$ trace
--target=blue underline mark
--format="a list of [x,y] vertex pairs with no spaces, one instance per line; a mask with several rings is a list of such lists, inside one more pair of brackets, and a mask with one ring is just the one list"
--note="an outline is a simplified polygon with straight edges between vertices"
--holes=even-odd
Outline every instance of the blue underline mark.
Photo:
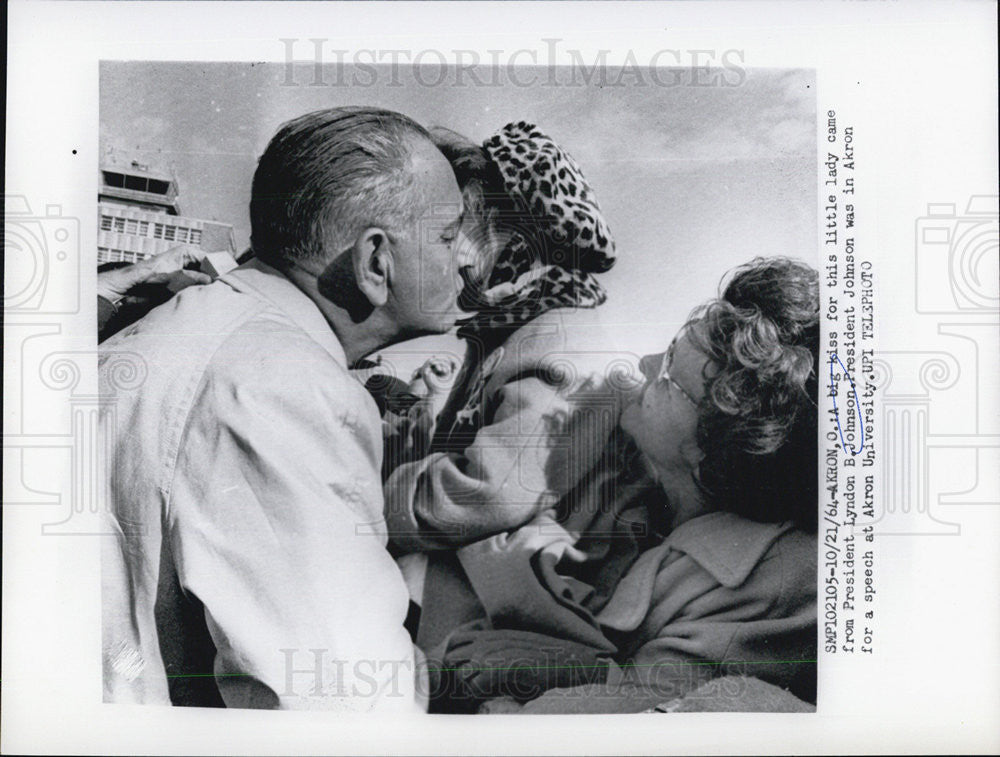
[[[830,387],[833,404],[834,413],[838,428],[838,432],[844,449],[849,451],[854,456],[859,455],[864,448],[865,437],[864,432],[864,424],[860,408],[860,404],[855,385],[845,366],[836,353],[832,353],[830,361]],[[854,400],[854,405],[858,420],[858,427],[860,434],[860,443],[857,449],[846,441],[842,430],[837,402],[837,390],[834,375],[834,361],[839,364],[850,385]]]

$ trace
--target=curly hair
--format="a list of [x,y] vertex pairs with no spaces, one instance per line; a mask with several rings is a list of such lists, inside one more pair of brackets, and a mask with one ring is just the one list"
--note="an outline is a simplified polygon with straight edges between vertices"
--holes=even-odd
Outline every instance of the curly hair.
[[684,329],[695,347],[707,355],[719,371],[706,380],[706,395],[699,409],[697,440],[703,456],[696,479],[713,506],[765,523],[792,519],[805,529],[815,530],[817,517],[817,407],[819,343],[819,297],[817,272],[803,263],[784,257],[758,258],[734,270],[720,297],[694,310]]

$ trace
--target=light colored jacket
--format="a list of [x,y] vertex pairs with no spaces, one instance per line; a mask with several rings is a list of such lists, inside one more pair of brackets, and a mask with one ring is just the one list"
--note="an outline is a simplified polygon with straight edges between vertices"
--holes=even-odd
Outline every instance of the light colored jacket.
[[[278,271],[254,261],[207,286],[190,288],[102,345],[100,359],[101,391],[109,403],[102,429],[111,467],[108,508],[113,537],[107,537],[103,557],[104,680],[106,701],[216,705],[243,707],[363,709],[415,707],[413,647],[403,625],[408,603],[404,581],[387,551],[379,468],[382,452],[380,422],[374,401],[348,372],[344,352],[318,308]],[[137,372],[123,382],[122,365],[131,365]]]
[[709,679],[722,675],[752,676],[793,690],[798,696],[815,701],[817,607],[817,545],[815,535],[799,531],[790,523],[757,523],[728,512],[712,512],[682,523],[658,545],[642,552],[615,587],[609,599],[596,603],[590,587],[563,574],[549,555],[528,555],[513,548],[515,542],[500,534],[457,551],[460,560],[492,628],[529,631],[614,652],[620,667],[612,666],[607,683],[549,692],[527,709],[542,712],[636,712],[685,695]]
[[[616,348],[612,336],[592,322],[591,312],[560,308],[541,315],[515,331],[499,345],[469,343],[467,357],[438,421],[429,455],[398,465],[385,483],[386,517],[392,541],[406,552],[452,547],[520,525],[542,510],[565,501],[565,496],[593,471],[616,431],[622,406],[635,386],[634,356]],[[463,418],[464,408],[472,395],[480,397],[481,417]]]

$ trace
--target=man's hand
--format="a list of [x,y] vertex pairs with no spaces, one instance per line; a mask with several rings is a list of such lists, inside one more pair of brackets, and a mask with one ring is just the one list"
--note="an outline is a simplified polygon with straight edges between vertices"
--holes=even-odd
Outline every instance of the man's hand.
[[451,357],[434,356],[429,359],[414,373],[408,386],[409,391],[423,400],[422,410],[434,418],[441,412],[457,377],[458,363]]
[[453,385],[457,375],[458,364],[452,357],[433,356],[414,372],[409,385],[409,390],[416,395],[430,397],[436,395],[447,395]]
[[189,245],[179,245],[155,256],[138,262],[129,266],[98,273],[97,294],[114,303],[126,296],[131,289],[141,284],[162,284],[175,293],[191,285],[211,283],[211,278],[205,273],[183,269],[185,265],[201,261],[205,254],[200,248]]
[[[198,263],[204,258],[205,254],[199,247],[188,245],[179,245],[135,265],[145,267],[145,278],[143,283],[167,283],[175,273],[182,270],[186,264]],[[207,274],[191,271],[185,273],[197,273],[208,279]]]

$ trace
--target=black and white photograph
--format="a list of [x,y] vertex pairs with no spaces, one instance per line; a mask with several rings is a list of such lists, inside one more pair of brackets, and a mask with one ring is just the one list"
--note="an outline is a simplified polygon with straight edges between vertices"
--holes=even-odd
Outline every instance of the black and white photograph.
[[3,310],[4,344],[0,753],[109,755],[822,754],[988,754],[1000,752],[1000,609],[991,583],[1000,572],[1000,183],[997,158],[997,3],[985,0],[257,0],[12,0],[7,7]]
[[742,68],[737,61],[715,69],[610,69],[588,79],[575,69],[521,68],[513,81],[496,69],[358,65],[106,63],[101,66],[98,288],[101,393],[114,409],[104,417],[113,537],[102,547],[103,669],[106,702],[245,708],[425,709],[431,713],[611,713],[701,711],[813,712],[816,700],[817,421],[820,332],[817,259],[815,72]]

